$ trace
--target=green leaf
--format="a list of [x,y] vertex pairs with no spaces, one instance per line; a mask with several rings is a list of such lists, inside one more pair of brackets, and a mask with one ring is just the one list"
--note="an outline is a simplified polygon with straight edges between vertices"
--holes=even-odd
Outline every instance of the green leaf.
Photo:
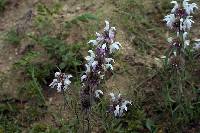
[[89,20],[97,20],[98,18],[94,15],[90,13],[86,13],[82,15],[77,17],[77,20],[84,22],[87,22]]
[[67,65],[63,62],[59,64],[59,67],[62,69],[64,69],[66,66]]
[[152,120],[148,119],[146,121],[146,127],[151,131],[152,131],[152,127],[154,124],[154,122]]

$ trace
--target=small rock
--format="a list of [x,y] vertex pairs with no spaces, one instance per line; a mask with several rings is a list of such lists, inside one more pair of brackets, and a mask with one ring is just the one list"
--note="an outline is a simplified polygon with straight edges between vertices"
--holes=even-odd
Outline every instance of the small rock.
[[9,59],[10,60],[14,59],[10,56]]
[[51,104],[53,100],[52,96],[50,99],[49,97],[49,103]]
[[66,5],[64,5],[63,10],[63,11],[67,11],[68,10],[68,6]]
[[80,11],[81,9],[82,8],[78,7],[76,8],[76,12]]

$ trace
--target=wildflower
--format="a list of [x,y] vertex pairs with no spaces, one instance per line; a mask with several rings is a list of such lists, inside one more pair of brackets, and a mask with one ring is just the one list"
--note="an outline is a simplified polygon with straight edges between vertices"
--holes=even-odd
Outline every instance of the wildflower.
[[[89,55],[85,57],[86,61],[85,68],[86,66],[86,70],[85,72],[81,78],[81,81],[83,85],[83,90],[82,88],[81,95],[84,97],[82,103],[85,104],[84,100],[87,100],[88,98],[85,97],[90,97],[89,99],[91,100],[90,103],[86,102],[88,106],[93,104],[91,103],[96,100],[91,99],[91,97],[97,98],[99,98],[103,95],[103,91],[99,89],[99,88],[103,82],[102,81],[106,75],[107,78],[108,72],[110,72],[114,69],[113,67],[114,59],[112,58],[111,57],[113,53],[121,49],[121,45],[120,43],[115,41],[116,29],[115,27],[110,27],[110,23],[107,21],[105,21],[105,26],[103,32],[104,33],[100,33],[96,32],[96,39],[94,40],[89,40],[91,41],[87,42],[93,46],[93,50],[88,50]],[[82,107],[86,107],[85,105]]]
[[105,58],[106,63],[114,62],[115,63],[113,58]]
[[91,40],[87,43],[89,44],[93,44],[91,45],[96,46],[98,44],[97,40]]
[[57,86],[58,82],[58,80],[57,79],[53,79],[53,81],[49,86],[53,88],[55,88]]
[[105,21],[106,25],[104,29],[104,33],[102,34],[101,34],[97,32],[96,33],[97,39],[95,40],[90,40],[88,43],[93,45],[94,46],[98,45],[100,42],[104,42],[103,44],[107,43],[111,44],[115,43],[113,44],[116,44],[116,42],[114,42],[116,32],[116,28],[114,27],[110,27],[110,25],[108,21]]
[[170,43],[169,56],[169,64],[170,64],[176,68],[180,68],[184,62],[184,58],[183,58],[185,54],[187,46],[191,45],[190,44],[190,40],[188,38],[188,30],[189,32],[192,27],[192,24],[195,22],[192,20],[193,16],[191,16],[195,9],[198,9],[197,4],[194,3],[190,4],[189,1],[191,0],[183,0],[182,5],[180,5],[177,1],[173,1],[170,3],[174,4],[174,6],[169,15],[165,16],[163,20],[166,22],[167,27],[168,27],[176,32],[177,36],[178,37],[173,38],[169,38],[168,41]]
[[199,48],[200,50],[200,39],[195,40],[196,43],[194,45],[194,49],[198,50]]
[[100,95],[103,95],[103,91],[99,90],[96,90],[95,92],[95,96],[96,98],[100,98]]
[[109,110],[113,111],[115,117],[122,117],[127,110],[128,112],[128,107],[126,106],[131,105],[132,105],[131,101],[124,100],[121,98],[121,94],[116,95],[113,93],[108,94],[111,96],[112,103],[110,107],[112,108]]
[[118,96],[114,96],[116,95],[113,93],[108,94],[110,95],[113,102],[118,101],[120,99],[121,95],[119,92]]
[[114,113],[115,117],[120,116],[120,106],[118,104],[115,108]]
[[170,3],[174,4],[174,7],[171,11],[171,13],[174,13],[179,7],[179,5],[177,1],[173,1]]
[[82,83],[87,77],[87,75],[82,75],[81,80]]
[[113,43],[115,36],[115,31],[116,31],[115,27],[111,27],[109,31],[109,36],[111,43]]
[[127,105],[128,104],[132,105],[133,104],[129,101],[124,101],[121,106],[121,110],[123,110],[127,111],[128,110]]
[[105,24],[107,25],[105,26],[104,31],[109,31],[110,25],[109,27],[109,23],[106,19]]
[[190,0],[184,0],[181,7],[180,5],[179,5],[177,1],[173,1],[170,3],[174,4],[174,6],[172,10],[171,9],[171,14],[167,15],[163,20],[166,22],[167,26],[171,29],[176,29],[178,33],[179,32],[183,30],[186,31],[186,30],[190,30],[191,26],[192,28],[192,23],[194,23],[193,19],[192,21],[192,16],[190,14],[194,13],[194,9],[198,9],[197,4],[194,3],[190,4],[187,2]]
[[169,14],[171,15],[164,16],[166,17],[162,20],[166,21],[168,27],[172,29],[173,27],[173,25],[176,19],[174,14]]
[[183,40],[186,40],[188,33],[189,32],[184,32],[183,35]]
[[183,2],[183,6],[187,14],[190,15],[190,14],[195,12],[194,11],[195,8],[198,9],[197,4],[195,3],[190,4],[187,2],[191,0],[184,0]]
[[97,39],[95,39],[99,42],[104,40],[104,36],[101,34],[97,32],[96,33]]
[[171,37],[170,36],[167,40],[169,44],[170,42],[170,45],[173,41],[173,38]]
[[95,57],[95,55],[93,51],[91,50],[87,51],[90,53],[90,56],[86,56],[85,58],[89,65],[90,67],[94,61]]
[[120,49],[121,45],[119,42],[114,42],[116,43],[111,44],[110,49],[110,53],[116,52],[115,51]]
[[184,22],[183,20],[183,30],[186,31],[187,29],[190,30],[192,26],[192,23],[194,23],[193,19],[192,21],[192,16],[187,16],[185,20]]
[[55,86],[58,92],[64,91],[68,89],[71,83],[70,78],[72,78],[72,75],[68,74],[70,75],[64,73],[58,72],[56,72],[55,75],[55,79],[53,79],[53,82],[49,85],[51,88],[55,88]]
[[96,33],[97,39],[95,40],[91,40],[87,43],[90,44],[92,44],[94,46],[98,45],[98,43],[104,40],[104,36],[97,32]]

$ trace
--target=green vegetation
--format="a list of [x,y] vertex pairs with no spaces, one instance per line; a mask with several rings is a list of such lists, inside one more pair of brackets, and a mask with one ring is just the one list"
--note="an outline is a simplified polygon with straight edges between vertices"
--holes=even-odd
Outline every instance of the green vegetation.
[[11,29],[13,30],[11,30],[6,34],[5,41],[9,43],[9,44],[18,45],[19,45],[23,37],[20,35],[18,35],[20,34],[16,32],[18,31]]
[[0,13],[4,11],[5,9],[6,3],[7,5],[8,0],[0,0]]

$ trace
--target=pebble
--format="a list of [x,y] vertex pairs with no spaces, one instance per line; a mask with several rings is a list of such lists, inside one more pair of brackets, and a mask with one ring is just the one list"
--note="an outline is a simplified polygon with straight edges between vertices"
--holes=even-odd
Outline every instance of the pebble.
[[76,10],[77,12],[81,10],[81,8],[80,7],[76,7]]

